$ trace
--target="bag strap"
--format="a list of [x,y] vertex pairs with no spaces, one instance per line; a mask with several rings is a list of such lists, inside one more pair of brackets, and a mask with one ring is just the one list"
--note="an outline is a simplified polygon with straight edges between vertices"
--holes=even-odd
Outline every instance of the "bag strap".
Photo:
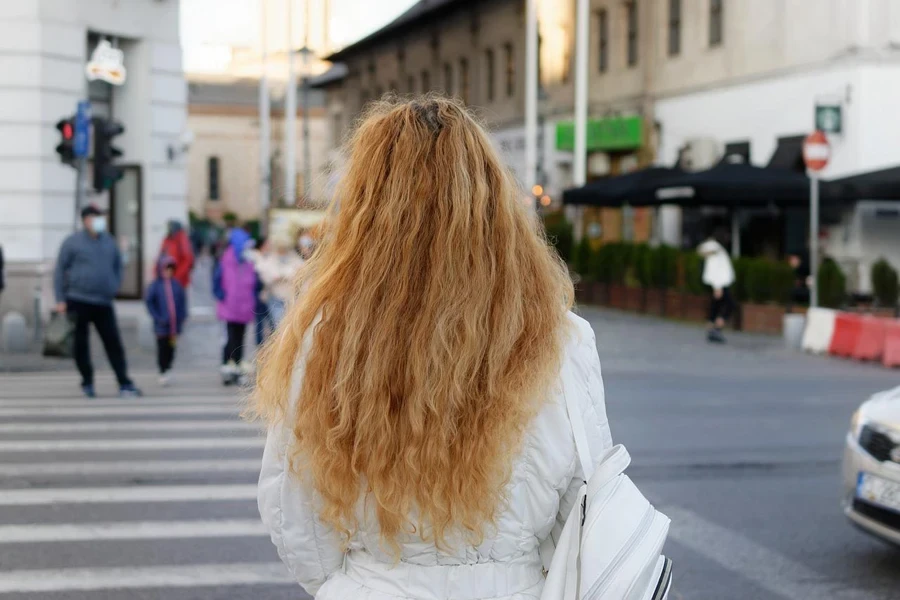
[[568,389],[573,383],[572,375],[568,356],[564,358],[561,371],[562,383],[562,390],[565,400],[569,419],[577,451],[581,464],[585,481],[589,481],[594,473],[594,462],[591,454],[587,436],[583,421],[583,416],[576,403],[575,395]]

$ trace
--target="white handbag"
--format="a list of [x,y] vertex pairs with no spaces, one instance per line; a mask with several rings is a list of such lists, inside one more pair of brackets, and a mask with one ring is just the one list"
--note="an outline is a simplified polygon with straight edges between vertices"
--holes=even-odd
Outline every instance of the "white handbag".
[[[555,547],[551,536],[542,544],[541,554],[547,574],[541,600],[666,600],[672,580],[672,563],[661,552],[668,533],[670,520],[651,505],[624,472],[631,460],[623,445],[612,447],[594,466],[581,414],[575,404],[574,396],[563,384],[563,391],[578,453],[587,482],[582,486]],[[563,372],[563,382],[572,380]]]

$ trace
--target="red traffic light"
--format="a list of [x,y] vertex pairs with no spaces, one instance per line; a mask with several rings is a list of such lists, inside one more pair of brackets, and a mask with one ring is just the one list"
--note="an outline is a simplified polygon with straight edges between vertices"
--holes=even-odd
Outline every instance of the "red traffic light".
[[62,131],[62,135],[65,140],[71,140],[74,136],[74,129],[71,123],[68,122],[63,125]]

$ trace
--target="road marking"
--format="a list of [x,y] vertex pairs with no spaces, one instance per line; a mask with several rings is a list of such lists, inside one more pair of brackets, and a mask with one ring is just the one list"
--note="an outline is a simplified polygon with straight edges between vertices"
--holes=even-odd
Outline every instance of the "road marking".
[[4,423],[0,424],[0,433],[65,433],[88,432],[111,433],[119,432],[180,431],[256,430],[261,431],[261,426],[234,419],[226,420],[156,420],[134,421],[99,421],[77,422],[26,422]]
[[79,524],[0,526],[0,544],[114,540],[175,539],[189,539],[200,538],[266,536],[268,532],[259,520],[210,520],[176,521],[122,522]]
[[825,598],[832,600],[871,600],[871,595],[860,590],[848,590],[845,583],[828,577],[771,549],[765,547],[735,532],[705,520],[690,511],[668,505],[661,510],[672,519],[669,537],[680,545],[722,566],[780,598],[791,600],[818,600]]
[[166,405],[157,407],[136,405],[121,405],[105,407],[96,406],[70,407],[53,408],[52,413],[45,408],[40,407],[28,408],[0,408],[0,417],[41,417],[74,416],[115,416],[203,414],[234,415],[239,412],[238,406],[231,407],[211,405],[194,405],[182,403],[178,405]]
[[261,459],[251,459],[174,460],[141,461],[55,462],[0,464],[0,477],[22,477],[72,475],[137,475],[156,474],[203,473],[259,472],[261,466]]
[[259,437],[221,438],[179,438],[145,439],[87,440],[28,440],[0,441],[0,452],[41,452],[64,451],[122,451],[133,450],[146,451],[169,450],[220,449],[242,448],[247,449],[263,447],[266,439]]
[[190,396],[186,398],[147,398],[123,400],[111,399],[86,400],[81,398],[63,399],[29,398],[5,399],[0,399],[0,408],[18,408],[41,407],[47,409],[71,407],[94,407],[149,406],[218,405],[235,407],[240,405],[241,401],[235,398],[211,396],[207,397]]
[[252,585],[271,584],[296,584],[281,563],[238,563],[230,564],[112,568],[74,569],[34,569],[0,572],[0,593],[26,593],[86,590],[153,588],[182,588],[204,586]]
[[241,484],[237,485],[225,484],[226,485],[172,486],[145,486],[81,488],[22,489],[4,490],[0,497],[0,506],[32,506],[60,504],[177,502],[239,500],[257,499],[257,484]]

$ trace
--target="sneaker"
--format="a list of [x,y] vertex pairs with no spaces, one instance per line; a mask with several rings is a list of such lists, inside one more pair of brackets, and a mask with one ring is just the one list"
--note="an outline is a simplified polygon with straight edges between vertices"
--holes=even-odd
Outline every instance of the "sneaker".
[[727,342],[721,330],[717,329],[711,329],[708,333],[707,338],[709,342],[714,343],[723,344]]
[[220,367],[220,371],[223,385],[229,386],[237,383],[240,375],[240,369],[234,361],[230,361]]
[[122,398],[135,398],[140,397],[143,395],[140,389],[139,389],[132,383],[120,386],[119,395]]
[[171,372],[164,372],[159,375],[159,383],[162,387],[166,387],[170,385],[172,380]]
[[82,385],[81,387],[83,394],[86,398],[92,399],[96,398],[96,393],[93,384],[88,385]]

